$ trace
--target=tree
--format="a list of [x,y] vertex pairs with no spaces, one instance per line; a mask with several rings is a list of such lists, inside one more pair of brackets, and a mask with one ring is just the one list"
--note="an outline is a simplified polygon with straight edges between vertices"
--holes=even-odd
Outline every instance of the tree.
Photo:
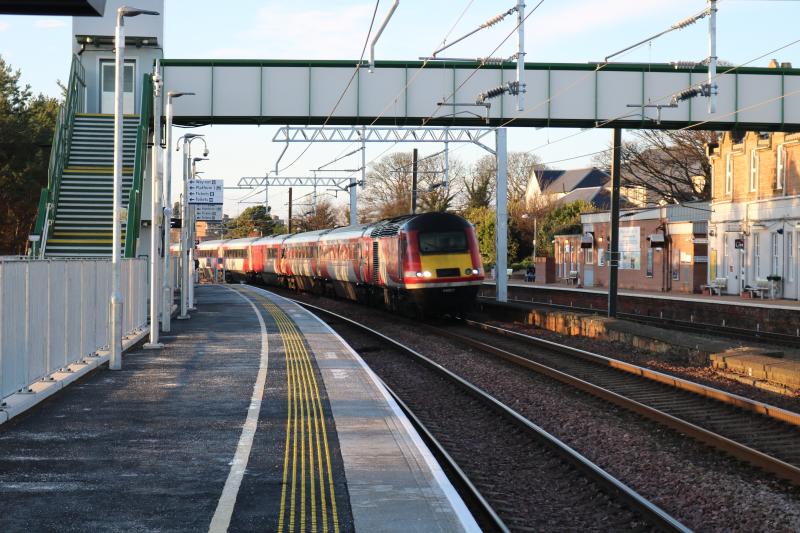
[[[529,180],[535,171],[544,168],[539,157],[527,152],[508,152],[507,176],[509,205],[524,202],[526,192]],[[468,195],[467,200],[468,205],[474,203],[474,207],[478,207],[482,204],[488,205],[495,189],[496,179],[496,159],[494,155],[485,155],[478,160],[473,167],[468,179],[469,183],[466,187]]]
[[[717,132],[693,130],[676,131],[656,130],[639,130],[631,132],[632,140],[624,141],[621,152],[621,181],[623,186],[643,188],[647,193],[649,203],[679,203],[698,200],[711,200],[711,167],[706,152],[706,144],[717,141]],[[611,172],[611,149],[593,157],[593,164],[604,171]]]
[[[495,210],[485,207],[476,207],[466,211],[464,215],[470,222],[474,224],[479,246],[481,256],[483,264],[494,264],[496,260],[496,249],[495,237],[496,233],[495,214]],[[510,223],[507,239],[508,246],[507,251],[509,262],[516,260],[518,252],[519,244]]]
[[552,242],[555,235],[573,234],[577,234],[581,232],[582,228],[580,217],[581,213],[592,212],[594,209],[591,204],[582,200],[570,203],[556,206],[550,211],[540,220],[538,220],[538,230],[536,235],[537,243],[537,255],[542,256],[553,256],[553,246]]
[[225,234],[224,238],[228,239],[252,236],[264,236],[285,233],[285,227],[280,223],[274,220],[271,215],[271,209],[262,205],[247,207],[241,214],[232,220],[230,225]]
[[41,189],[47,185],[50,151],[58,108],[58,100],[40,95],[33,97],[29,86],[20,86],[20,71],[14,71],[0,56],[0,254],[24,254],[28,236],[34,227]]
[[[373,165],[366,177],[367,184],[361,197],[362,207],[362,221],[374,221],[410,213],[412,185],[413,157],[411,152],[395,152],[384,157]],[[419,158],[418,163],[417,212],[444,211],[452,208],[456,198],[460,193],[460,187],[465,172],[463,164],[458,159],[451,159],[449,163],[449,186],[443,185],[445,164],[443,153],[432,157]]]
[[337,226],[337,214],[336,210],[329,199],[323,198],[317,202],[314,210],[306,215],[297,220],[297,226],[300,231],[309,231],[333,228]]
[[496,177],[494,156],[486,156],[478,160],[464,180],[465,206],[466,209],[487,208],[491,205],[493,195],[494,195]]

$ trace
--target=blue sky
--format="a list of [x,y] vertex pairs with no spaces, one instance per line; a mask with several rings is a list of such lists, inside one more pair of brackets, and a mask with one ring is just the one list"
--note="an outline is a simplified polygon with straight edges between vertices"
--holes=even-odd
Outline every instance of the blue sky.
[[[375,2],[371,0],[305,0],[300,2],[249,0],[221,2],[212,0],[165,0],[165,56],[172,58],[302,58],[357,59],[361,52]],[[545,0],[526,25],[526,60],[540,62],[595,62],[704,9],[705,0]],[[377,47],[378,59],[412,59],[429,54],[449,33],[451,41],[489,18],[515,4],[514,0],[403,0]],[[0,16],[0,53],[35,91],[57,96],[56,79],[67,79],[71,44],[71,20],[67,18]],[[738,66],[799,38],[800,2],[789,0],[723,0],[719,2],[718,29],[718,56]],[[204,164],[205,177],[223,177],[232,185],[243,175],[263,175],[273,164],[281,148],[270,143],[275,128],[217,126],[199,129],[206,134],[213,158]],[[610,137],[610,130],[588,130],[576,135],[577,130],[520,128],[509,131],[510,150],[533,150],[547,163],[604,149]],[[661,62],[703,59],[707,54],[707,23],[702,21],[684,30],[674,32],[617,59],[634,62]],[[487,56],[513,28],[511,18],[470,38],[452,48],[453,55],[470,57]],[[300,173],[331,160],[343,147],[313,146],[292,170]],[[765,66],[772,56],[800,67],[800,43],[754,62],[753,66]],[[284,216],[286,191],[272,191],[270,197],[275,213]],[[249,204],[237,204],[238,190],[226,195],[226,213],[235,214]],[[589,156],[551,164],[556,168],[573,168],[590,165]],[[483,154],[474,147],[463,147],[454,155],[469,163]],[[371,145],[367,151],[368,161],[383,152],[385,145]],[[516,38],[509,39],[497,55],[513,54]],[[392,2],[381,0],[377,15],[379,21]],[[291,159],[303,149],[297,144],[286,157]],[[439,150],[432,146],[422,146],[420,154]],[[527,0],[529,10],[537,2]]]

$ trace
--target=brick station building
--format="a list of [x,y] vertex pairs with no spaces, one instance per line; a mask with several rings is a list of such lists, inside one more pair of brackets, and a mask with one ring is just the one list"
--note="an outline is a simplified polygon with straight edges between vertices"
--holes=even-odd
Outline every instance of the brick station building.
[[[629,289],[689,293],[701,292],[701,286],[707,283],[708,254],[707,249],[707,224],[709,208],[707,203],[698,202],[684,205],[670,205],[651,208],[620,211],[620,258],[618,279],[620,288]],[[609,278],[608,255],[610,236],[610,212],[581,214],[582,235],[557,235],[554,244],[557,281],[588,287],[607,287]]]
[[718,146],[710,147],[709,154],[712,165],[712,211],[709,223],[709,280],[719,280],[726,294],[742,294],[747,288],[766,284],[769,278],[775,285],[775,297],[800,299],[798,260],[800,241],[800,133],[765,133],[750,132],[737,135],[726,132]]

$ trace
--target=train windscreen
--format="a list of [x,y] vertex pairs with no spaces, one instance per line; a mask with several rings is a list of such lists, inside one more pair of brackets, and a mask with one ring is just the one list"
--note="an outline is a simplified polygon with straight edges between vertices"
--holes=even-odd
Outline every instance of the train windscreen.
[[465,231],[460,231],[425,233],[419,234],[419,249],[422,254],[463,252],[468,250],[468,245]]

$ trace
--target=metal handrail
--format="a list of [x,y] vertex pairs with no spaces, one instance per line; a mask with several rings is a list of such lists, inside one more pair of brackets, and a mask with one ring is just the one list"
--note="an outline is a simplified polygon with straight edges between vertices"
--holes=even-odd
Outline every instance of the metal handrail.
[[[33,254],[43,258],[49,226],[55,218],[60,192],[60,186],[64,168],[69,156],[69,149],[71,144],[75,115],[85,110],[85,69],[77,55],[73,54],[65,101],[60,108],[55,127],[48,168],[48,185],[40,197],[39,210],[35,226],[34,233],[40,236],[40,240],[32,248]],[[42,201],[46,193],[46,201]]]
[[141,109],[137,134],[132,184],[130,189],[127,216],[127,221],[125,234],[124,257],[131,258],[136,257],[136,242],[138,237],[141,214],[141,198],[143,178],[147,160],[148,137],[151,123],[152,123],[153,91],[152,78],[151,74],[145,74],[142,86]]

